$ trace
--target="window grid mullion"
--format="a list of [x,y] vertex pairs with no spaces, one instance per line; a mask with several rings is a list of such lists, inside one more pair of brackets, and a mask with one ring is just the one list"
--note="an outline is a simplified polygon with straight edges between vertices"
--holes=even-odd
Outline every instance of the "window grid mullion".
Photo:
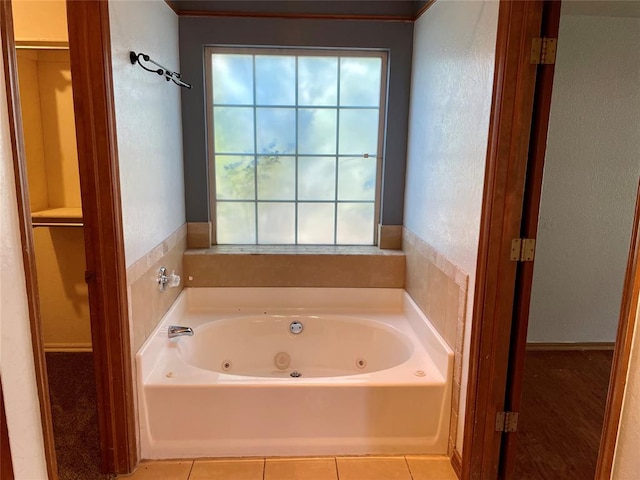
[[254,212],[255,234],[255,243],[259,245],[259,236],[258,205],[258,166],[257,143],[257,110],[256,103],[257,105],[256,79],[256,55],[252,55],[253,94],[253,119],[254,141],[254,147],[253,151],[254,159]]
[[[297,100],[295,105],[268,105],[257,104],[253,105],[243,104],[222,104],[224,103],[213,104],[213,107],[240,108],[253,108],[251,107],[262,108],[287,109],[296,108],[328,110],[338,108],[338,105],[298,105]],[[376,106],[341,106],[340,108],[347,110],[377,110],[380,108]]]
[[336,116],[337,114],[336,123],[336,147],[335,154],[336,152],[335,165],[335,193],[334,216],[334,245],[337,245],[338,203],[338,192],[339,170],[339,161],[338,157],[339,151],[339,144],[340,112],[340,87],[341,65],[341,57],[338,57],[337,64],[337,101]]
[[295,214],[294,223],[294,243],[297,245],[299,241],[298,236],[299,214],[298,191],[298,139],[298,62],[298,57],[296,54],[295,59],[295,156],[294,175],[295,201],[294,210]]

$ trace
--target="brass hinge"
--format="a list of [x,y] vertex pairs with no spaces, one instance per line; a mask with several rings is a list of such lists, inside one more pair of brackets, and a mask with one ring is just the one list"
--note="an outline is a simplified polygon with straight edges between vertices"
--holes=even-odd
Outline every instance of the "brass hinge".
[[515,412],[497,412],[496,417],[495,432],[516,432],[518,424],[518,418],[519,414]]
[[552,38],[543,37],[541,38],[532,38],[531,55],[531,64],[555,64],[557,47],[557,38]]
[[512,240],[511,247],[511,252],[510,259],[513,261],[519,261],[526,262],[533,261],[535,252],[535,239],[524,239],[518,238]]

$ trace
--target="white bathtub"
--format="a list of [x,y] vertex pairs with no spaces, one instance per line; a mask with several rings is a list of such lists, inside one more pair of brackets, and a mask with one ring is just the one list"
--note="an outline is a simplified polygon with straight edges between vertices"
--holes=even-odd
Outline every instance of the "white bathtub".
[[[402,289],[266,288],[186,288],[136,355],[142,456],[146,459],[245,456],[288,456],[410,453],[445,454],[447,450],[453,354],[410,298]],[[167,339],[168,325],[191,326],[195,336]],[[295,336],[289,329],[292,322],[302,322],[303,331]]]

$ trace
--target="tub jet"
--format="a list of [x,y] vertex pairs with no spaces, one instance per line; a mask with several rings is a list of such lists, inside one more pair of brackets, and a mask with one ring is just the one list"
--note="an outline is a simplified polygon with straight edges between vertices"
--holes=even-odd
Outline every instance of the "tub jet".
[[290,373],[290,376],[294,378],[297,378],[302,376],[302,374],[301,373],[297,371],[294,371]]

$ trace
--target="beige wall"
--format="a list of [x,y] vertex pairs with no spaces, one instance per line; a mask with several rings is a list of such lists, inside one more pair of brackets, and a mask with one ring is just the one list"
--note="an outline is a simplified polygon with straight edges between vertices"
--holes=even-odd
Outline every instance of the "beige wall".
[[[460,398],[465,398],[476,267],[484,174],[493,83],[498,10],[498,1],[468,1],[438,0],[415,22],[412,74],[404,225],[432,249],[470,276],[466,302],[466,319],[462,380]],[[462,431],[465,406],[461,401],[457,448],[462,449]],[[427,275],[423,265],[422,274]]]
[[49,206],[46,172],[45,154],[43,138],[43,125],[40,104],[40,93],[38,75],[38,52],[34,50],[19,50],[17,55],[23,124],[26,156],[29,162],[29,167],[27,171],[30,188],[30,204],[32,211],[45,210]]
[[12,6],[14,21],[14,33],[17,41],[30,42],[68,42],[68,37],[66,11],[66,4],[65,0],[46,0],[42,1],[34,0],[12,0]]
[[24,128],[25,145],[32,211],[37,211],[59,207],[80,207],[81,203],[75,128],[75,122],[71,81],[69,54],[67,50],[18,50],[18,67]]
[[40,297],[41,317],[45,350],[50,351],[81,350],[91,350],[91,331],[87,285],[84,278],[85,264],[85,254],[83,229],[76,227],[35,227],[34,232],[36,266],[38,277],[38,288]]

